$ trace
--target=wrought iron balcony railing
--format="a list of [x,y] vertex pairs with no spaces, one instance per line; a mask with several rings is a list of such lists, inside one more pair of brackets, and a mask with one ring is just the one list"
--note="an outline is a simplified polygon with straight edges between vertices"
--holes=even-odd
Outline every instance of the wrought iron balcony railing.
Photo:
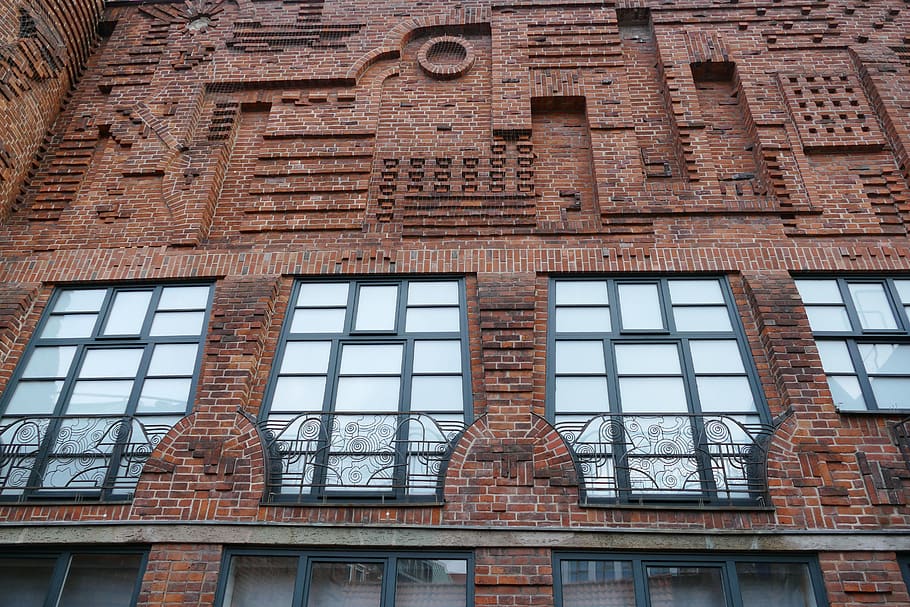
[[310,413],[293,416],[273,416],[260,424],[269,459],[266,500],[277,502],[300,502],[333,499],[363,500],[432,501],[441,499],[444,473],[454,444],[465,428],[463,417],[454,415],[431,415],[416,413],[337,412],[333,413]]
[[610,414],[575,420],[557,422],[557,429],[571,447],[580,477],[583,502],[641,504],[667,502],[702,504],[769,505],[767,477],[767,449],[774,427],[761,423],[756,415],[733,416],[729,415],[650,414]]
[[892,425],[892,432],[898,447],[903,455],[906,465],[910,470],[910,417],[907,417]]
[[143,467],[154,448],[175,422],[175,417],[98,416],[46,416],[8,417],[0,420],[0,500],[18,500],[37,498],[113,500],[130,499]]

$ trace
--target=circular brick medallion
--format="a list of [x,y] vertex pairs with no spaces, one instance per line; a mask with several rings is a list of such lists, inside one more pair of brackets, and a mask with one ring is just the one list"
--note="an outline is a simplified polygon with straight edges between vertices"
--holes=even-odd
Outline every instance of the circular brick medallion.
[[459,78],[469,71],[474,64],[475,58],[473,47],[468,41],[462,38],[451,36],[440,36],[429,40],[418,50],[418,62],[422,69],[430,76],[437,79],[446,80]]

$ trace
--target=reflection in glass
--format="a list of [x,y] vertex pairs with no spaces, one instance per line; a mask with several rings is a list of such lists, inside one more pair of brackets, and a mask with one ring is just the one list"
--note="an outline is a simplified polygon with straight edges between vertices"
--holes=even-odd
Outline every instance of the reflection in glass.
[[901,409],[910,408],[910,378],[904,377],[872,377],[870,379],[877,404],[880,409]]
[[851,326],[845,307],[822,307],[812,306],[806,308],[806,310],[810,325],[813,331],[818,332],[851,331]]
[[848,287],[860,320],[861,326],[865,329],[896,329],[897,325],[882,283],[849,283]]
[[52,414],[63,386],[63,381],[20,381],[16,387],[12,397],[7,406],[5,413],[10,414]]
[[40,337],[45,338],[81,338],[90,337],[94,328],[97,315],[93,314],[64,314],[66,315],[52,316],[48,318]]
[[65,290],[60,292],[54,307],[54,312],[96,312],[100,310],[106,293],[106,289],[91,289],[89,290]]
[[61,378],[66,376],[76,350],[75,346],[62,346],[60,347],[38,347],[33,350],[22,376],[24,378]]
[[726,607],[727,603],[724,592],[721,569],[717,567],[647,567],[648,593],[652,607]]
[[742,599],[743,607],[763,607],[770,605],[777,607],[817,607],[808,567],[805,563],[760,563],[737,563],[736,567]]
[[828,373],[841,373],[854,374],[855,370],[845,341],[817,341],[817,345],[824,370]]
[[382,595],[383,563],[351,563],[317,562],[312,565],[307,603],[308,607],[379,607]]
[[855,376],[828,376],[828,381],[834,403],[837,408],[841,410],[861,410],[865,408],[865,404],[859,383]]
[[18,607],[43,607],[50,584],[56,562],[55,558],[0,558],[0,588],[2,592],[0,599],[0,604]]
[[636,607],[635,592],[631,561],[602,561],[562,560],[561,567],[563,607]]
[[467,603],[467,561],[458,559],[398,559],[397,564],[395,607],[464,607]]
[[76,554],[72,558],[58,607],[129,607],[132,603],[133,595],[139,579],[141,556],[132,554],[110,555],[84,554]]
[[298,566],[298,557],[266,556],[234,556],[231,560],[223,605],[227,607],[260,607],[265,604],[271,607],[291,607]]
[[172,378],[168,379],[145,379],[137,407],[137,413],[184,412],[187,408],[191,383],[190,378]]
[[133,385],[133,380],[81,380],[76,382],[69,400],[66,413],[73,415],[90,415],[121,414],[126,411],[127,402]]

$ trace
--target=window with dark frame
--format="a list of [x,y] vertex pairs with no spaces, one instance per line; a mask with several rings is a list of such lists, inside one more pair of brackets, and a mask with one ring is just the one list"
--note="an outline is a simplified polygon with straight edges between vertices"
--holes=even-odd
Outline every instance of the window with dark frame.
[[0,587],[3,593],[2,601],[4,605],[23,607],[50,605],[102,605],[112,607],[131,607],[136,604],[147,557],[147,552],[127,549],[106,551],[74,548],[66,551],[30,552],[0,552]]
[[430,501],[441,498],[442,478],[452,445],[471,419],[471,396],[467,346],[464,283],[458,278],[322,281],[301,280],[296,283],[261,416],[270,459],[268,500],[276,501],[303,501],[330,498],[381,500]]
[[725,607],[731,605],[750,607],[773,605],[777,607],[827,607],[823,583],[816,561],[804,557],[748,556],[608,554],[556,554],[554,570],[555,607],[578,607],[603,604],[603,597],[610,597],[610,607],[671,607],[677,605],[697,605],[701,607]]
[[234,550],[227,553],[216,601],[218,607],[257,607],[265,604],[276,607],[319,607],[332,604],[341,604],[352,607],[471,607],[473,603],[473,561],[470,555],[462,553],[440,555],[423,553],[398,553],[392,554],[312,552]]
[[166,284],[160,285],[70,288],[56,289],[26,352],[0,402],[0,499],[61,498],[116,500],[130,499],[145,461],[166,432],[190,410],[197,379],[212,293],[210,284]]
[[807,313],[835,405],[841,411],[910,411],[910,279],[883,277],[805,277],[795,281]]
[[548,414],[573,451],[580,473],[584,502],[635,503],[660,501],[741,504],[761,504],[767,498],[765,450],[772,427],[727,282],[719,277],[677,278],[556,278],[551,281],[548,354]]

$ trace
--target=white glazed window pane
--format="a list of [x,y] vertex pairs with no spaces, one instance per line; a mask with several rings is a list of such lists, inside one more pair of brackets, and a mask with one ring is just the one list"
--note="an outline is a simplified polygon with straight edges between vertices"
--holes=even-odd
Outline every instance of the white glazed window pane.
[[673,311],[676,330],[683,332],[729,332],[733,330],[727,308],[718,306],[706,306],[704,307],[675,307]]
[[396,375],[401,374],[403,348],[402,344],[378,345],[357,345],[347,344],[342,347],[340,373],[344,374],[365,375]]
[[293,333],[340,333],[344,331],[344,325],[346,313],[346,309],[297,309],[294,313],[290,331]]
[[756,408],[747,377],[700,377],[696,380],[702,412],[754,412]]
[[406,332],[410,333],[429,332],[458,332],[460,327],[459,308],[408,308],[406,315]]
[[454,281],[439,281],[437,282],[413,282],[408,285],[408,290],[407,305],[458,305],[458,283]]
[[103,330],[103,335],[138,335],[141,331],[152,294],[150,291],[123,291],[116,294]]
[[349,283],[306,283],[301,285],[296,306],[303,307],[346,307],[348,298]]
[[744,374],[745,370],[738,345],[735,340],[699,340],[690,342],[690,349],[692,356],[694,370],[696,374]]
[[648,375],[680,374],[681,370],[677,346],[673,344],[617,344],[615,349],[617,372],[621,374]]
[[882,284],[878,283],[850,283],[848,287],[859,317],[863,329],[897,329],[897,323]]
[[858,348],[865,367],[870,374],[910,375],[910,345],[890,344],[858,344]]
[[197,344],[160,344],[155,346],[147,376],[165,376],[192,375],[195,368],[198,349]]
[[903,304],[910,304],[910,280],[895,280],[894,284],[900,299]]
[[457,341],[433,341],[421,340],[414,343],[413,373],[461,373],[461,343]]
[[280,369],[281,374],[325,374],[328,368],[331,346],[331,342],[290,342],[286,344],[284,355]]
[[342,411],[397,411],[399,406],[400,380],[396,377],[339,377],[335,410]]
[[557,306],[569,304],[583,304],[608,305],[608,298],[607,283],[604,281],[558,281],[555,287],[555,302]]
[[608,307],[597,307],[585,308],[572,307],[568,308],[557,308],[555,315],[556,332],[589,332],[611,332],[611,324]]
[[874,377],[870,379],[877,406],[881,409],[910,409],[910,378],[884,377]]
[[30,381],[18,383],[7,407],[5,413],[10,415],[29,414],[52,414],[63,386],[63,381]]
[[797,280],[796,285],[799,293],[804,304],[839,304],[843,302],[838,285],[836,280]]
[[153,336],[197,336],[201,334],[203,329],[205,318],[205,312],[157,312],[154,317],[150,333]]
[[395,329],[397,306],[398,286],[360,286],[354,329],[358,331],[390,331]]
[[129,349],[95,349],[87,351],[79,374],[79,378],[132,378],[136,376],[143,352],[141,349],[131,348]]
[[193,310],[206,309],[210,291],[210,287],[204,286],[184,286],[178,287],[166,287],[162,289],[162,293],[158,305],[158,310]]
[[818,341],[817,344],[824,371],[828,373],[841,373],[854,374],[855,370],[851,359],[849,353],[846,342],[840,341],[826,341]]
[[61,378],[66,376],[70,367],[76,348],[72,346],[63,346],[59,347],[38,347],[33,350],[22,376],[24,378]]
[[555,394],[555,408],[557,412],[564,413],[570,412],[599,414],[610,412],[607,382],[606,377],[560,377],[556,379]]
[[144,382],[137,408],[137,413],[157,413],[184,412],[187,408],[191,383],[190,378],[181,378],[177,379],[148,379]]
[[326,377],[278,377],[270,408],[270,412],[322,411],[326,382]]
[[845,307],[806,307],[806,310],[811,329],[815,332],[844,331],[851,331],[851,326]]
[[67,413],[72,415],[111,414],[121,414],[125,412],[130,393],[134,382],[130,380],[114,380],[106,381],[91,380],[76,382],[67,407]]
[[96,321],[97,315],[93,314],[66,314],[58,316],[53,316],[49,317],[41,334],[41,338],[83,338],[91,336]]
[[462,382],[461,376],[420,376],[412,378],[411,402],[410,407],[411,411],[462,411],[464,406]]
[[102,306],[106,292],[104,289],[90,290],[69,290],[60,292],[54,307],[54,312],[98,312]]
[[619,383],[621,404],[623,413],[659,412],[668,413],[686,412],[688,409],[683,382],[682,378],[620,378]]
[[841,410],[864,410],[867,408],[862,396],[860,387],[857,378],[853,376],[828,376],[828,382],[834,403],[837,408]]
[[556,346],[556,373],[587,374],[605,374],[605,365],[602,341],[557,341]]
[[663,328],[663,324],[657,284],[619,284],[618,289],[623,330],[658,330]]
[[671,302],[674,304],[724,304],[723,296],[720,284],[717,280],[670,280],[668,284]]

